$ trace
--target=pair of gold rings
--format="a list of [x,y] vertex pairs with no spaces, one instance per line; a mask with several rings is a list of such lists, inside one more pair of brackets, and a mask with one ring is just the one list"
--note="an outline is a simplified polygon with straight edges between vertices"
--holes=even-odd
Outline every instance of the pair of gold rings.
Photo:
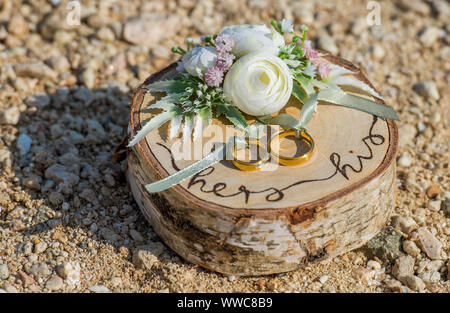
[[[247,144],[254,144],[266,150],[267,152],[262,158],[256,161],[245,161],[237,159],[236,156],[237,148],[235,144],[233,152],[234,159],[231,161],[234,166],[243,171],[258,171],[268,162],[271,157],[277,163],[287,166],[296,166],[304,163],[310,159],[314,148],[314,141],[304,128],[299,130],[286,130],[278,133],[269,140],[267,148],[257,139],[247,139]],[[277,140],[279,141],[283,138],[289,137],[290,136],[294,136],[297,138],[305,140],[309,144],[309,149],[304,153],[298,156],[283,156],[282,154],[274,152],[277,150],[272,148],[272,144]]]

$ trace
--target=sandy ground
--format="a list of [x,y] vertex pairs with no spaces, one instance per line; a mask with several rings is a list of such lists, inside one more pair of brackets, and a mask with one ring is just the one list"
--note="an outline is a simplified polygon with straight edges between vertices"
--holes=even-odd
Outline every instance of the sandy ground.
[[[74,10],[66,7],[67,1],[34,1],[2,0],[0,7],[0,292],[260,292],[449,292],[450,219],[449,152],[449,74],[450,40],[449,7],[447,1],[379,1],[380,25],[367,25],[367,1],[266,1],[262,0],[82,1],[80,26]],[[297,27],[306,23],[316,46],[336,54],[364,67],[368,76],[401,117],[397,183],[398,197],[390,228],[362,249],[289,273],[262,277],[242,278],[216,274],[185,262],[166,246],[160,246],[158,238],[139,211],[124,178],[125,163],[114,163],[111,158],[113,149],[122,140],[127,124],[131,90],[148,76],[176,59],[169,48],[189,36],[197,40],[203,34],[217,33],[224,25],[247,23],[264,23],[284,17],[293,19]],[[146,243],[154,247],[144,266],[132,258],[138,247]],[[129,19],[147,13],[144,33]]]

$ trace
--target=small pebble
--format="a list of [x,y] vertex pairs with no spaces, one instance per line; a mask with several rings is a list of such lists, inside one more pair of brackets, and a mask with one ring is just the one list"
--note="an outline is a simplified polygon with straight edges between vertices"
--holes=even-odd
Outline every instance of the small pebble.
[[15,125],[19,122],[20,112],[18,108],[19,107],[11,107],[11,108],[0,110],[0,124],[4,124]]
[[435,27],[431,26],[427,26],[426,28],[420,31],[419,35],[419,39],[422,44],[426,47],[429,47],[433,45],[438,39],[441,35],[442,34],[441,30]]
[[142,235],[137,231],[133,229],[130,230],[130,235],[133,239],[134,240],[140,242],[144,242],[144,239]]
[[428,198],[434,198],[440,194],[441,192],[441,188],[440,190],[439,186],[433,184],[428,188],[426,193],[427,193]]
[[142,269],[151,270],[154,264],[158,262],[158,258],[162,253],[164,251],[164,247],[161,243],[157,242],[153,242],[145,246],[141,246],[136,249],[133,255],[132,260],[133,264],[138,268]]
[[419,241],[420,245],[422,249],[427,255],[430,258],[434,260],[441,259],[442,257],[442,243],[425,227],[421,227],[418,229]]
[[403,250],[409,255],[410,255],[413,257],[415,257],[419,255],[420,254],[420,250],[414,242],[409,240],[404,240],[402,246]]
[[8,266],[7,264],[0,263],[0,280],[5,280],[9,277],[9,273]]
[[439,100],[440,96],[437,88],[435,83],[431,81],[424,81],[418,83],[413,86],[414,91],[418,93],[420,95],[426,98],[430,98],[435,100]]
[[408,155],[410,154],[404,153],[398,160],[398,165],[402,167],[408,167],[412,165],[413,161],[413,159]]
[[442,201],[440,200],[432,200],[434,201],[429,201],[428,204],[428,208],[433,211],[438,212],[441,208]]
[[415,264],[414,258],[408,255],[406,256],[402,256],[396,259],[395,263],[392,269],[392,273],[397,279],[403,283],[406,283],[406,277],[414,274],[414,262]]
[[424,289],[425,289],[425,283],[418,277],[414,275],[408,275],[410,276],[406,276],[406,283],[408,287],[415,291],[420,291]]
[[28,153],[30,149],[32,143],[32,139],[26,134],[22,134],[18,137],[17,142],[17,146],[22,156]]
[[328,275],[324,275],[319,278],[319,282],[322,284],[325,284],[329,278],[329,277]]
[[62,289],[64,284],[62,279],[60,277],[56,276],[52,276],[46,283],[45,287],[51,291],[58,290]]
[[88,291],[89,290],[95,293],[110,293],[110,291],[107,287],[100,285],[96,286],[92,286],[88,287]]
[[47,248],[48,246],[46,242],[42,241],[40,242],[36,244],[35,243],[34,249],[34,253],[38,253],[37,254],[44,252]]

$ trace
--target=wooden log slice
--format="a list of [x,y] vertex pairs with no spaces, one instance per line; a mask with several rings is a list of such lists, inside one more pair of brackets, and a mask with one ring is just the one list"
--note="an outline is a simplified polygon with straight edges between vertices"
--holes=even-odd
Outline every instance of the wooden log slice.
[[[235,275],[257,275],[283,272],[293,270],[307,263],[339,255],[361,246],[372,238],[387,221],[394,205],[396,171],[395,166],[398,138],[396,122],[381,119],[360,111],[327,104],[319,104],[318,110],[309,125],[310,133],[315,140],[316,148],[311,160],[300,166],[280,166],[274,171],[245,172],[237,169],[228,161],[223,161],[171,188],[158,194],[150,194],[145,190],[144,185],[172,174],[195,161],[177,160],[173,140],[168,139],[168,124],[150,133],[128,152],[128,177],[132,192],[144,215],[164,242],[186,260],[218,272]],[[129,136],[133,136],[154,113],[142,109],[161,95],[151,95],[143,88],[151,82],[173,77],[177,65],[173,64],[160,72],[149,77],[134,94],[130,115]],[[328,60],[357,72],[357,78],[371,85],[363,73],[349,62],[335,56],[327,56]],[[285,111],[298,118],[299,110],[292,99]],[[224,127],[224,121],[214,120],[214,127]]]

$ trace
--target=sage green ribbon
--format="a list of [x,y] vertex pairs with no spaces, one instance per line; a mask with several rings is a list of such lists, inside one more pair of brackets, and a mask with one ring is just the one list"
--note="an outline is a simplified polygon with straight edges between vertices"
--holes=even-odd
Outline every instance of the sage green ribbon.
[[288,114],[284,113],[278,114],[276,117],[268,116],[257,117],[261,122],[268,125],[278,125],[287,128],[297,129],[306,128],[310,121],[317,106],[319,100],[346,107],[359,110],[382,118],[386,118],[394,120],[399,120],[398,116],[393,108],[387,105],[354,95],[348,94],[340,90],[328,88],[311,94],[306,102],[302,106],[299,120]]
[[169,176],[158,181],[145,185],[146,190],[150,193],[154,193],[162,191],[167,189],[175,185],[180,183],[186,179],[221,161],[234,146],[240,144],[244,144],[239,147],[243,148],[246,144],[245,139],[238,137],[231,137],[226,144],[224,143],[206,156],[202,159]]
[[[399,120],[398,116],[393,108],[387,105],[354,95],[346,93],[337,89],[330,88],[321,90],[310,95],[302,106],[299,120],[288,114],[282,113],[274,117],[268,116],[257,117],[259,121],[267,125],[278,125],[285,128],[290,128],[298,130],[302,128],[306,128],[311,119],[316,108],[319,100],[346,107],[359,110],[379,117],[395,120]],[[227,153],[235,146],[237,142],[244,143],[245,139],[241,137],[232,137],[228,142],[221,145],[202,159],[171,175],[158,181],[145,185],[146,190],[150,193],[154,193],[166,190],[192,176],[217,163],[222,160]],[[246,137],[259,137],[261,123],[256,122],[246,128]]]

